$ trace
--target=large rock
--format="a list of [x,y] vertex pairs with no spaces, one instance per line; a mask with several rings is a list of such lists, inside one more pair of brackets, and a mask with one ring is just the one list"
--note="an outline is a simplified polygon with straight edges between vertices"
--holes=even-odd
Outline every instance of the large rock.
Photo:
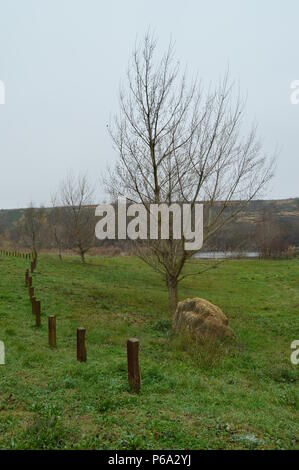
[[221,339],[234,337],[234,333],[228,324],[228,319],[219,307],[204,299],[195,297],[197,298],[187,299],[178,304],[173,320],[173,329],[177,332],[187,332],[198,338],[217,338]]

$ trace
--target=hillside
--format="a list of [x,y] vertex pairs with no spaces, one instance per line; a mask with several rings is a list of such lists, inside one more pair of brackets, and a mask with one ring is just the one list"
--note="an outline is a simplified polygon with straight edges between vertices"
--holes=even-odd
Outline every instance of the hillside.
[[[212,244],[208,248],[222,249],[231,248],[236,248],[240,245],[245,249],[256,249],[255,234],[256,223],[265,215],[271,214],[273,218],[279,225],[283,233],[283,237],[287,245],[299,246],[299,198],[292,199],[272,200],[256,200],[249,203],[246,209],[239,215],[238,219],[234,221],[213,239]],[[13,232],[15,223],[20,219],[26,209],[2,209],[0,212],[0,236],[3,240],[8,238],[15,239],[9,235]],[[125,246],[124,242],[114,242],[119,246]]]

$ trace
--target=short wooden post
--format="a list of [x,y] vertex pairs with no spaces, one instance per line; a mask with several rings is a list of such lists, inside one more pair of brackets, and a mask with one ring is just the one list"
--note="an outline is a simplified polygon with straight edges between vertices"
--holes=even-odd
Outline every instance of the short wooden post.
[[30,264],[31,273],[35,272],[34,271],[34,264],[32,261]]
[[49,343],[50,347],[56,347],[56,316],[52,315],[50,316],[48,316],[48,335]]
[[34,296],[31,298],[32,310],[32,314],[35,315],[36,315],[36,299]]
[[32,285],[32,278],[30,275],[28,278],[28,286],[31,287]]
[[133,391],[139,393],[141,386],[141,379],[139,363],[139,340],[135,338],[127,339],[127,349],[128,371],[128,379],[130,387]]
[[77,328],[77,360],[80,362],[86,362],[87,357],[86,350],[86,343],[85,339],[86,329],[82,327],[78,327],[80,328]]
[[31,302],[32,300],[32,299],[34,296],[34,287],[30,286],[32,287],[29,287],[29,295]]
[[36,327],[40,327],[41,323],[41,302],[39,300],[35,300],[35,309],[36,323]]
[[25,273],[25,283],[27,287],[28,285],[29,273],[29,269],[27,269]]

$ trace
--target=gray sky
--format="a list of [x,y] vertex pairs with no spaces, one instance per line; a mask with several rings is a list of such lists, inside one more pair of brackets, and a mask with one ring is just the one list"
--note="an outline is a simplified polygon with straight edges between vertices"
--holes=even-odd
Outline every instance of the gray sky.
[[291,82],[299,79],[299,63],[297,59],[299,4],[298,0],[203,0],[50,0],[0,0],[0,78],[6,86],[6,104],[0,106],[0,208],[24,207],[32,200],[37,204],[47,204],[60,179],[69,171],[87,171],[92,179],[98,178],[115,156],[106,127],[110,117],[117,109],[117,98],[120,79],[124,77],[130,53],[137,37],[141,38],[149,27],[155,32],[162,52],[172,37],[175,41],[177,58],[192,72],[198,72],[205,83],[217,82],[229,63],[231,76],[239,81],[242,91],[247,97],[247,123],[254,119],[258,122],[265,149],[270,152],[278,145],[281,150],[275,179],[267,196],[275,198],[299,197],[298,180],[299,176],[299,106],[290,103]]

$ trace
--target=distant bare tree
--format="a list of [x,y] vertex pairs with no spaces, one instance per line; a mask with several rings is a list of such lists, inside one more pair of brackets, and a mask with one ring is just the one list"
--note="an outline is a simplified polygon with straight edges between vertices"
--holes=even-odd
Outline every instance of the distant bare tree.
[[49,213],[48,219],[51,230],[51,235],[58,252],[59,259],[62,260],[62,249],[65,244],[66,231],[64,221],[64,208],[59,206],[59,198],[57,194],[53,194],[51,198],[52,207]]
[[[273,162],[266,159],[257,140],[255,126],[247,134],[242,127],[244,105],[234,92],[234,86],[229,81],[228,74],[215,90],[204,92],[198,81],[188,82],[186,75],[181,75],[179,65],[174,59],[174,50],[171,44],[163,57],[156,61],[156,41],[147,33],[142,44],[136,47],[127,73],[127,88],[120,91],[120,111],[109,131],[118,152],[119,158],[114,169],[110,170],[106,179],[106,186],[112,197],[125,196],[129,201],[140,202],[147,208],[150,203],[190,203],[193,209],[197,202],[204,202],[204,241],[235,217],[248,201],[256,197],[272,176]],[[139,254],[147,263],[164,276],[169,293],[170,310],[174,311],[178,298],[178,281],[193,273],[183,270],[186,262],[195,252],[185,250],[185,238],[179,240],[159,240],[150,242],[139,250]]]
[[68,242],[73,249],[80,255],[82,263],[85,264],[85,255],[94,244],[95,240],[95,220],[94,211],[91,207],[93,202],[94,190],[89,183],[87,177],[84,175],[80,175],[76,178],[70,175],[61,183],[60,194],[60,204],[63,208],[63,216]]
[[18,227],[17,228],[20,234],[22,235],[24,242],[30,246],[33,252],[36,263],[38,258],[38,251],[41,246],[42,241],[43,237],[43,232],[47,223],[46,217],[46,213],[44,207],[40,207],[38,208],[34,207],[32,201],[28,208],[24,212],[23,216],[21,218],[18,222]]
[[281,224],[278,217],[275,217],[275,213],[272,207],[266,209],[268,210],[264,210],[256,224],[255,236],[260,256],[267,258],[276,257],[281,255],[282,253],[287,252],[288,246],[287,242],[285,240],[285,233]]

